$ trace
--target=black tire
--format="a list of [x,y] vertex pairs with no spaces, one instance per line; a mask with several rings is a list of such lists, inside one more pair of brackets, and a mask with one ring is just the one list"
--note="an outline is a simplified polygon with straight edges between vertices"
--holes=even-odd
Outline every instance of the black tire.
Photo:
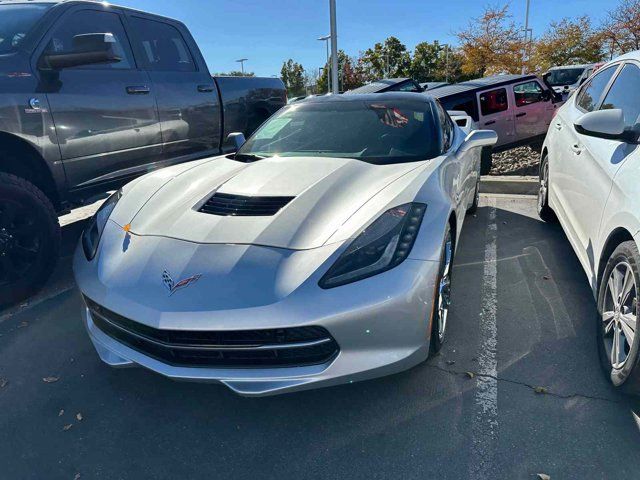
[[469,214],[474,214],[477,210],[479,204],[480,194],[480,177],[478,177],[476,184],[474,193],[474,197],[472,205],[468,208],[466,213]]
[[22,300],[40,289],[52,272],[57,262],[60,248],[60,227],[56,213],[51,202],[42,191],[28,181],[10,174],[0,173],[0,309]]
[[[450,303],[450,297],[454,250],[454,244],[452,238],[452,233],[448,224],[445,231],[438,277],[436,283],[436,291],[434,297],[434,304],[432,308],[432,312],[429,355],[432,356],[438,353],[441,349],[446,339],[446,325]],[[439,308],[441,298],[445,301],[446,306],[445,321],[445,328],[441,336],[439,329],[440,325],[439,320],[442,314]],[[443,277],[448,274],[448,282],[443,283]],[[449,264],[448,272],[446,272],[447,260]],[[447,259],[447,251],[449,252],[449,258]]]
[[[636,394],[640,393],[640,337],[635,329],[633,336],[632,345],[629,345],[625,329],[629,332],[627,324],[623,326],[625,314],[635,315],[636,321],[640,313],[638,298],[640,287],[640,254],[635,241],[626,241],[618,246],[609,258],[599,283],[598,306],[598,315],[596,319],[598,348],[600,362],[603,370],[613,386],[626,392]],[[608,282],[615,269],[621,279],[628,268],[635,283],[626,298],[619,307],[615,307],[611,300],[613,296]],[[615,355],[612,351],[616,330],[621,342],[617,343],[623,348],[618,348],[626,357],[623,364],[614,366],[613,359]],[[605,312],[612,312],[613,316],[610,322],[605,321]]]
[[492,168],[492,147],[483,147],[481,151],[481,162],[480,175],[488,175]]
[[544,221],[548,223],[557,223],[557,218],[554,212],[548,203],[549,177],[549,166],[548,157],[546,154],[542,159],[540,167],[538,195],[537,208],[539,217]]

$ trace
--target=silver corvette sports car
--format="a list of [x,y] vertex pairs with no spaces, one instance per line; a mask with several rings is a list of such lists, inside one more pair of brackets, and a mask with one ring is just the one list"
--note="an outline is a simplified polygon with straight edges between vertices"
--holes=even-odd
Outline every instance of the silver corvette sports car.
[[368,95],[315,97],[283,108],[248,139],[236,153],[159,170],[131,182],[107,200],[86,229],[74,258],[75,276],[85,302],[82,314],[89,334],[102,361],[117,367],[138,365],[175,379],[220,382],[242,395],[267,395],[356,381],[397,372],[418,364],[440,348],[445,336],[450,295],[451,269],[456,244],[466,212],[477,207],[480,148],[497,142],[493,131],[462,130],[432,97],[411,92]]

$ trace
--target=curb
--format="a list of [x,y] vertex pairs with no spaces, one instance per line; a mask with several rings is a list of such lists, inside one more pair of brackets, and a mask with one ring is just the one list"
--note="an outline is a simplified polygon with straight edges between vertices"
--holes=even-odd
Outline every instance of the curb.
[[480,193],[496,194],[529,195],[537,195],[538,191],[538,185],[539,179],[535,176],[481,176]]

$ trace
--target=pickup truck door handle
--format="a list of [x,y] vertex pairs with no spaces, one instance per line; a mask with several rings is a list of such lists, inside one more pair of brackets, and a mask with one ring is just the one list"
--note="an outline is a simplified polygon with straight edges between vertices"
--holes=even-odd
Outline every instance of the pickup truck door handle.
[[205,93],[209,93],[214,91],[214,86],[212,85],[198,85],[197,88],[198,92]]
[[526,112],[524,112],[516,114],[516,118],[522,117],[526,115]]
[[563,128],[561,123],[557,122],[556,124],[555,122],[555,126],[556,130],[562,130],[562,128]]
[[146,94],[150,93],[150,89],[148,86],[140,85],[138,86],[130,86],[126,87],[126,90],[127,94],[134,95]]
[[493,120],[486,122],[484,125],[486,126],[495,124],[497,122],[494,120]]
[[570,147],[574,154],[579,155],[582,153],[582,146],[577,144],[574,144]]

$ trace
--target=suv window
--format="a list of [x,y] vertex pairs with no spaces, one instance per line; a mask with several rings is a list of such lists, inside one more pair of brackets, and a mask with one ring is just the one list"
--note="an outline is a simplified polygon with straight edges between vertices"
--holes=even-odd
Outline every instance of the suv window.
[[442,141],[442,153],[443,153],[449,150],[451,146],[453,141],[454,131],[452,120],[439,102],[436,102],[437,108],[438,117],[441,129]]
[[580,92],[577,98],[576,103],[578,107],[588,112],[593,111],[597,105],[605,89],[613,75],[619,66],[615,65],[603,70],[595,75],[584,87]]
[[73,13],[63,19],[55,28],[45,50],[45,54],[64,53],[74,52],[74,36],[93,33],[111,33],[116,42],[113,46],[114,51],[122,60],[116,63],[104,64],[97,64],[73,68],[78,69],[130,69],[134,63],[129,42],[119,15],[115,13],[93,10],[81,10]]
[[627,64],[616,78],[603,103],[600,109],[621,109],[624,115],[625,127],[632,127],[640,121],[640,96],[636,93],[640,91],[640,69],[636,66],[631,64]]
[[135,17],[131,19],[131,24],[136,33],[137,39],[144,54],[144,59],[149,69],[155,71],[196,72],[195,64],[184,39],[178,29],[166,23]]
[[505,88],[501,88],[495,90],[487,91],[480,94],[481,115],[486,116],[508,110],[507,92]]
[[532,81],[520,84],[513,87],[516,105],[517,107],[521,107],[543,101],[544,91],[537,81]]

